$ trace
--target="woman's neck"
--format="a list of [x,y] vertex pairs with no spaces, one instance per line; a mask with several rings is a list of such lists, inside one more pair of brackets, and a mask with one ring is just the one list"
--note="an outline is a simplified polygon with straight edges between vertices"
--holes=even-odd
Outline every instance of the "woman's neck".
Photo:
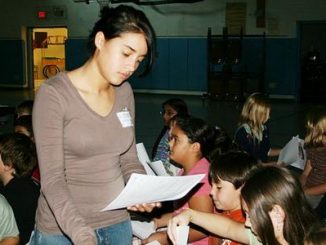
[[184,174],[188,174],[193,168],[197,163],[197,162],[201,160],[202,157],[194,157],[190,159],[188,160],[190,161],[188,161],[183,164],[182,165],[184,170]]

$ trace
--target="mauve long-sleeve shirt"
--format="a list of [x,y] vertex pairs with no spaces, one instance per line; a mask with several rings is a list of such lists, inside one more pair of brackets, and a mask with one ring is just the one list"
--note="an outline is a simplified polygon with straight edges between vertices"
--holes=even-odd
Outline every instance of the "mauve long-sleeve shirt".
[[41,191],[36,216],[36,226],[41,231],[52,234],[62,234],[61,230],[74,241],[78,241],[78,237],[90,227],[94,229],[104,227],[121,222],[129,218],[127,211],[123,209],[119,210],[100,212],[106,205],[116,198],[123,188],[131,173],[144,173],[144,170],[137,157],[135,142],[134,125],[123,127],[116,113],[128,111],[131,116],[132,124],[134,124],[134,99],[131,87],[127,82],[115,88],[115,100],[111,112],[106,116],[102,116],[93,111],[84,101],[65,73],[59,73],[58,75],[47,80],[40,88],[36,96],[33,111],[33,124],[41,176]]

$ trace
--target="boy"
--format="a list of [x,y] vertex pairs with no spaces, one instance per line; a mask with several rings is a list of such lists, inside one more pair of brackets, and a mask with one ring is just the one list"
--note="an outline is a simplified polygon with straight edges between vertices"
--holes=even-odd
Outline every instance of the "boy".
[[0,223],[0,244],[3,245],[14,245],[19,244],[19,233],[14,216],[13,212],[11,207],[5,198],[5,197],[0,194],[0,218],[1,216]]
[[[212,157],[210,169],[210,180],[212,187],[211,192],[211,196],[214,202],[216,209],[224,215],[236,221],[244,223],[245,221],[245,217],[241,207],[241,201],[240,197],[241,193],[241,189],[246,180],[249,170],[258,163],[255,158],[244,152],[240,151],[230,151],[230,152]],[[220,239],[218,244],[225,245],[236,245],[240,243],[223,238],[218,238]]]
[[29,137],[22,134],[18,134],[6,134],[0,138],[0,179],[4,187],[3,188],[2,193],[12,207],[19,231],[20,235],[20,244],[25,244],[28,242],[35,223],[35,213],[37,205],[37,201],[39,196],[39,187],[31,178],[32,171],[36,165],[37,160],[35,146]]

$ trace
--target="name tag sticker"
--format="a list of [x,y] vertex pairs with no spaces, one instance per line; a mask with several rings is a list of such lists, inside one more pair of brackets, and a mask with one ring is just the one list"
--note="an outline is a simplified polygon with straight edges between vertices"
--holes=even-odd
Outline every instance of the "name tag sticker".
[[117,116],[123,128],[130,127],[134,126],[132,120],[131,116],[128,110],[126,108],[122,111],[117,113]]

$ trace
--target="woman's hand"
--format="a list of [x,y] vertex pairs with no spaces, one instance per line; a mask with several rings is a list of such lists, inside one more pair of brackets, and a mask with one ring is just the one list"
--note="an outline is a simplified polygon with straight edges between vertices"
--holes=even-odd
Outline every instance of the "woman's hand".
[[126,208],[131,211],[147,212],[151,212],[154,208],[159,207],[157,208],[161,207],[161,203],[159,202],[154,202],[156,203],[143,204],[139,204]]
[[156,240],[157,241],[162,245],[169,245],[168,237],[166,231],[159,231],[161,232],[156,232],[151,234],[148,238],[141,241],[141,244],[147,244],[151,242]]
[[185,210],[171,219],[170,219],[168,224],[168,228],[167,232],[170,239],[173,243],[174,244],[176,244],[177,238],[177,226],[182,225],[187,225],[191,222],[192,218],[192,211],[191,209],[187,209]]

